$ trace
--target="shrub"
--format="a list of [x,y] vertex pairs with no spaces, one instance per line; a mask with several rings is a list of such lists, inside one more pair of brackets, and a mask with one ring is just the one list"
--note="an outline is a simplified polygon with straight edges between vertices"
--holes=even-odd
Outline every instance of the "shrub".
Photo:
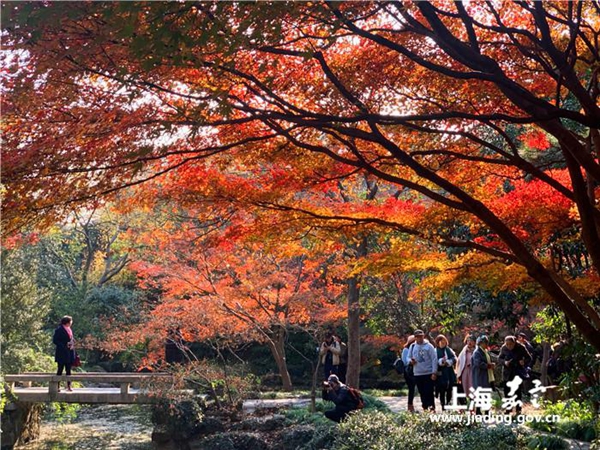
[[365,449],[376,450],[410,448],[404,441],[407,438],[403,430],[402,422],[400,417],[375,410],[372,410],[350,415],[347,420],[341,423],[335,441],[335,448],[342,450],[361,450]]
[[517,436],[511,427],[506,425],[497,425],[466,429],[457,436],[457,443],[462,443],[462,448],[466,448],[470,450],[487,450],[491,449],[500,450],[507,450],[517,448]]
[[371,395],[362,392],[362,395],[364,403],[364,409],[374,409],[383,412],[392,412],[386,403]]
[[534,421],[528,424],[534,429],[561,435],[569,438],[588,441],[591,441],[597,437],[596,428],[598,425],[598,420],[595,416],[591,405],[585,402],[580,403],[574,400],[567,400],[554,403],[546,404],[544,408],[544,416],[558,415],[561,420],[557,423],[547,423]]
[[287,419],[288,423],[293,424],[320,424],[325,425],[325,424],[333,426],[333,422],[332,422],[324,416],[323,412],[325,408],[324,407],[323,402],[317,402],[317,412],[314,413],[310,412],[308,408],[294,408],[287,410],[285,414]]
[[318,424],[316,425],[299,425],[285,429],[281,432],[279,444],[282,450],[324,450],[333,448],[336,433],[336,427],[329,424]]
[[63,423],[70,423],[74,421],[77,417],[78,413],[82,406],[83,405],[78,404],[66,403],[60,403],[54,402],[49,404],[45,412],[47,420],[54,422]]
[[164,425],[167,434],[181,439],[185,439],[192,436],[204,415],[201,406],[194,400],[172,401],[167,399],[163,399],[154,406],[152,412],[152,422],[156,425]]
[[527,448],[531,450],[566,450],[570,447],[565,440],[557,436],[549,435],[538,434],[531,436],[526,440]]
[[512,450],[517,448],[517,436],[511,427],[505,425],[487,426],[446,421],[435,422],[431,421],[430,416],[425,414],[419,415],[403,413],[399,414],[388,414],[372,410],[353,415],[340,425],[339,431],[336,437],[335,448],[347,450],[358,450],[362,449],[377,450],[393,450],[397,449],[420,450],[460,450],[466,448],[470,450],[488,450],[492,448],[503,450]]

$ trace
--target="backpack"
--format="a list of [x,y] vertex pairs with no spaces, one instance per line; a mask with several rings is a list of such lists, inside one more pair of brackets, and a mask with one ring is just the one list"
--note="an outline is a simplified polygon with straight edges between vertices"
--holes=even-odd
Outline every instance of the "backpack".
[[[413,376],[413,366],[409,364],[410,365],[406,365],[402,359],[401,355],[399,358],[397,358],[393,365],[394,368],[398,374],[411,377]],[[410,355],[414,346],[414,342],[409,348],[409,355]]]
[[402,361],[402,357],[398,357],[394,363],[393,362],[393,366],[397,373],[404,376],[406,367],[403,360]]
[[357,389],[349,386],[347,387],[350,397],[355,401],[356,405],[356,409],[363,409],[365,405],[364,402],[361,392]]

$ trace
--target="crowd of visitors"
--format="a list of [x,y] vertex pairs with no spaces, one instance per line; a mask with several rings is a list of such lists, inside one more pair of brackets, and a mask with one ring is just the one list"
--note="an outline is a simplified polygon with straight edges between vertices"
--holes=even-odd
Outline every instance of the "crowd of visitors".
[[[424,411],[435,411],[435,398],[438,398],[442,411],[454,402],[452,398],[455,386],[457,392],[467,395],[461,396],[461,403],[465,403],[469,393],[479,388],[492,389],[503,386],[505,397],[514,396],[514,409],[517,414],[521,414],[524,384],[511,383],[517,376],[524,381],[532,377],[532,368],[538,355],[524,333],[506,336],[498,354],[494,356],[489,350],[489,338],[485,334],[478,337],[470,335],[465,338],[463,347],[458,355],[449,345],[448,339],[443,335],[437,335],[433,341],[435,346],[426,338],[423,330],[416,330],[407,339],[401,355],[395,364],[395,368],[401,367],[408,389],[408,410],[414,412],[415,391],[417,388]],[[496,380],[495,370],[497,365],[501,366],[502,380]],[[511,413],[513,408],[507,408],[507,413]]]
[[[502,402],[507,413],[521,414],[524,388],[532,377],[532,368],[539,356],[525,334],[511,335],[506,336],[500,349],[493,353],[489,350],[490,342],[488,335],[468,335],[464,340],[462,350],[457,354],[451,347],[447,337],[440,334],[430,341],[423,330],[418,329],[407,338],[401,354],[394,364],[397,371],[403,373],[408,389],[408,411],[415,412],[414,400],[417,389],[424,411],[435,411],[437,398],[442,410],[455,409],[457,402],[461,405],[466,405],[473,393],[479,389],[495,390],[503,387],[504,399],[511,398],[512,402]],[[323,391],[323,398],[334,402],[335,408],[326,413],[326,417],[339,422],[350,412],[358,408],[356,399],[347,393],[354,390],[345,385],[345,367],[347,348],[340,338],[329,332],[319,347],[320,362],[323,367],[325,380]],[[558,357],[558,347],[548,363],[548,376],[560,371],[563,367],[554,369],[561,361]],[[481,408],[474,407],[475,413],[482,413]],[[460,395],[453,399],[455,393]]]

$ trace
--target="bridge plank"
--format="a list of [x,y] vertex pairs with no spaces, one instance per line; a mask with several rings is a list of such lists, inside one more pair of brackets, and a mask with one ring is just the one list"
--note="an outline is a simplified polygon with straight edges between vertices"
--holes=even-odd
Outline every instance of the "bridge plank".
[[150,395],[147,391],[137,389],[130,389],[127,394],[123,394],[120,388],[76,388],[71,392],[62,391],[53,394],[49,393],[47,388],[37,388],[16,388],[12,390],[19,402],[61,402],[65,403],[112,404],[151,403],[158,401],[158,397]]
[[[58,376],[52,373],[36,373],[8,374],[4,376],[4,381],[11,386],[11,391],[17,396],[18,401],[29,402],[56,402],[79,403],[109,403],[113,404],[130,403],[151,403],[157,401],[157,397],[145,389],[138,388],[146,381],[172,381],[173,377],[170,373],[106,373],[102,372],[86,373],[77,372],[69,376],[64,375]],[[58,384],[65,381],[71,381],[110,384],[116,384],[120,387],[94,387],[74,388],[72,392],[62,391],[58,393]],[[32,383],[48,383],[48,387],[29,387]],[[14,383],[24,383],[27,387],[14,387]],[[193,391],[189,390],[180,391],[193,396]]]

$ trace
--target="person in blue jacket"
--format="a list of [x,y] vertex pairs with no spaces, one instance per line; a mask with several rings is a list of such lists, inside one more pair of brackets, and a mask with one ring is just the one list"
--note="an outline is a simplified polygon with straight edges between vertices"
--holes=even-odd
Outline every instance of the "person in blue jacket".
[[416,342],[411,345],[409,352],[409,359],[410,363],[413,367],[413,372],[417,388],[421,398],[422,406],[424,411],[435,411],[435,404],[434,393],[435,383],[437,379],[438,361],[436,350],[432,344],[425,340],[425,336],[423,330],[415,330],[414,334]]

